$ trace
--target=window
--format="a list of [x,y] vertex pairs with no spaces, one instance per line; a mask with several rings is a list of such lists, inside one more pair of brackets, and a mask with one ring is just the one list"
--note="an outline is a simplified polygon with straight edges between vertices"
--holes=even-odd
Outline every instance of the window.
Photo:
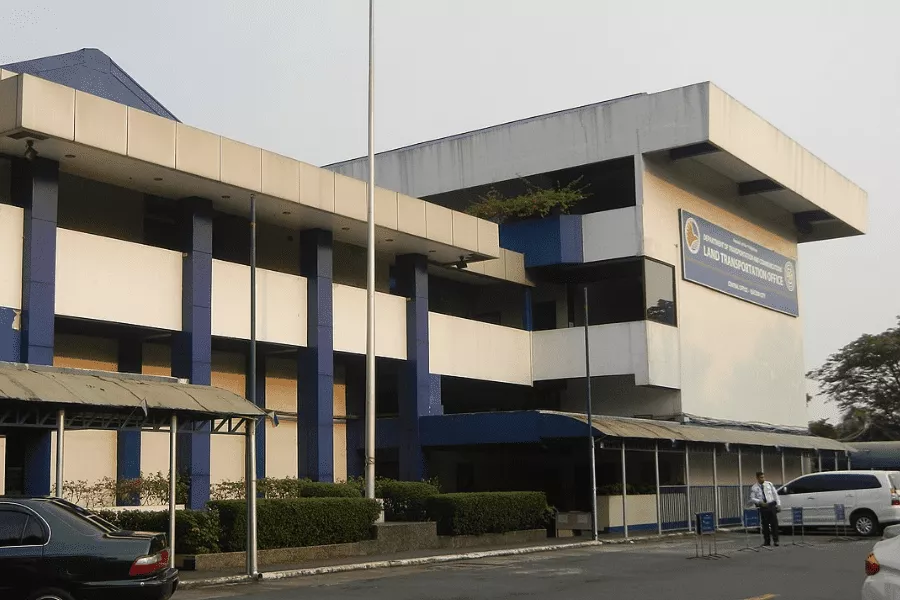
[[552,330],[557,328],[557,302],[551,301],[536,302],[533,306],[533,329],[536,331]]
[[675,298],[675,274],[672,266],[649,259],[644,259],[644,274],[646,319],[669,325],[676,325]]
[[29,516],[25,513],[8,510],[0,510],[0,547],[20,546]]
[[22,538],[22,545],[31,546],[37,546],[42,545],[47,542],[47,537],[43,528],[37,518],[33,516],[29,516]]
[[795,481],[788,486],[784,488],[785,494],[790,495],[794,495],[814,493],[818,492],[825,491],[824,485],[825,476],[816,475],[803,477]]
[[876,476],[872,475],[850,474],[844,475],[831,475],[829,477],[835,480],[835,488],[831,491],[845,491],[854,490],[877,489],[882,487]]

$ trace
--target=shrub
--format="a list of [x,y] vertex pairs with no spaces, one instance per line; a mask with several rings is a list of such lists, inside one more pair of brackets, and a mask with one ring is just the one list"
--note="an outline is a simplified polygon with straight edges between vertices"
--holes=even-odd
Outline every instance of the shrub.
[[[177,554],[205,554],[219,552],[219,518],[217,512],[211,511],[178,510],[176,514],[175,550]],[[124,530],[168,533],[168,513],[157,511],[102,511],[99,516]]]
[[384,499],[385,517],[387,521],[428,521],[427,506],[427,500],[440,494],[439,488],[428,482],[410,482],[385,480],[376,483],[376,497]]
[[541,492],[483,492],[479,493],[462,493],[433,496],[427,500],[427,513],[429,518],[437,522],[437,527],[439,535],[479,535],[489,533],[502,533],[519,530],[542,529],[547,526],[548,507],[545,494]]
[[[370,539],[372,526],[380,514],[380,507],[377,502],[361,498],[302,498],[298,499],[262,499],[257,502],[258,549],[285,548],[355,542]],[[246,505],[243,501],[211,501],[209,506],[219,513],[221,528],[220,546],[223,551],[245,551]]]
[[[656,494],[656,488],[654,484],[639,484],[635,485],[631,484],[627,484],[626,487],[627,494],[632,495],[637,495]],[[614,483],[598,487],[598,496],[618,496],[622,494],[622,483]]]
[[514,220],[545,217],[555,210],[566,215],[572,207],[589,196],[585,191],[586,187],[579,187],[581,177],[563,186],[557,183],[556,188],[544,189],[524,179],[525,192],[516,196],[506,197],[493,187],[484,195],[479,197],[467,207],[466,212],[471,215],[498,223]]
[[[362,497],[361,493],[357,486],[344,483],[315,482],[308,479],[288,478],[262,478],[257,483],[257,489],[260,496],[270,499],[283,499],[309,497]],[[212,500],[243,500],[245,496],[245,483],[243,479],[236,481],[223,481],[212,486],[210,495]]]

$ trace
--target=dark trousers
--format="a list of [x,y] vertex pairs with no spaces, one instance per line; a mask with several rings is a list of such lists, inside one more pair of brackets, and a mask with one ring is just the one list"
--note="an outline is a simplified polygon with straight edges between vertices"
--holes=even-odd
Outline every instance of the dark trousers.
[[768,545],[773,541],[777,544],[779,541],[779,531],[776,508],[773,506],[764,506],[760,508],[760,517],[762,530],[765,544]]

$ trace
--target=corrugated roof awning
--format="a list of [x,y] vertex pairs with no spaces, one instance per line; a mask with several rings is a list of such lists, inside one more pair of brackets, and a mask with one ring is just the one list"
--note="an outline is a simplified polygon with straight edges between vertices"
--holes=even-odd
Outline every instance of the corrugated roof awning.
[[[586,415],[553,411],[511,411],[444,415],[424,417],[420,420],[423,442],[427,446],[447,446],[522,443],[538,443],[546,440],[582,437],[586,434]],[[805,450],[850,452],[852,447],[835,440],[806,435],[753,430],[680,424],[674,422],[598,415],[591,418],[595,436],[631,440],[659,440],[714,444],[723,444]]]
[[154,412],[161,411],[183,413],[196,419],[257,418],[266,413],[244,398],[229,391],[209,386],[187,384],[175,378],[36,366],[14,363],[0,363],[0,400],[49,406],[78,407],[86,412],[121,411],[132,410]]
[[[605,416],[593,416],[592,421],[594,429],[600,433],[611,437],[631,439],[658,439],[725,444],[748,445],[817,450],[853,451],[851,447],[836,440],[807,435],[704,426],[686,425],[674,422]],[[586,422],[586,416],[570,413],[553,413],[549,411],[540,411],[549,414],[558,414]]]

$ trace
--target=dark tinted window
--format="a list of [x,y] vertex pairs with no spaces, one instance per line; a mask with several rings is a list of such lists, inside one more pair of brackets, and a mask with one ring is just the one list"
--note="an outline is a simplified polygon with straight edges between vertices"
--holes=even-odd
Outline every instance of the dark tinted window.
[[787,486],[787,493],[792,495],[812,493],[826,491],[824,486],[825,482],[825,476],[815,475],[800,478]]
[[872,475],[854,474],[849,474],[845,475],[838,475],[830,476],[838,480],[835,491],[856,490],[875,489],[879,489],[881,485],[876,476]]
[[0,509],[0,547],[17,546],[21,544],[22,537],[29,517],[24,513]]
[[37,518],[33,516],[29,516],[24,532],[22,540],[22,545],[42,545],[47,542],[47,537],[41,524]]
[[535,331],[553,330],[557,328],[557,306],[555,301],[546,301],[544,302],[536,302],[533,306],[533,327]]
[[675,301],[674,267],[645,258],[644,264],[645,272],[645,297],[646,319],[670,325],[676,325]]

